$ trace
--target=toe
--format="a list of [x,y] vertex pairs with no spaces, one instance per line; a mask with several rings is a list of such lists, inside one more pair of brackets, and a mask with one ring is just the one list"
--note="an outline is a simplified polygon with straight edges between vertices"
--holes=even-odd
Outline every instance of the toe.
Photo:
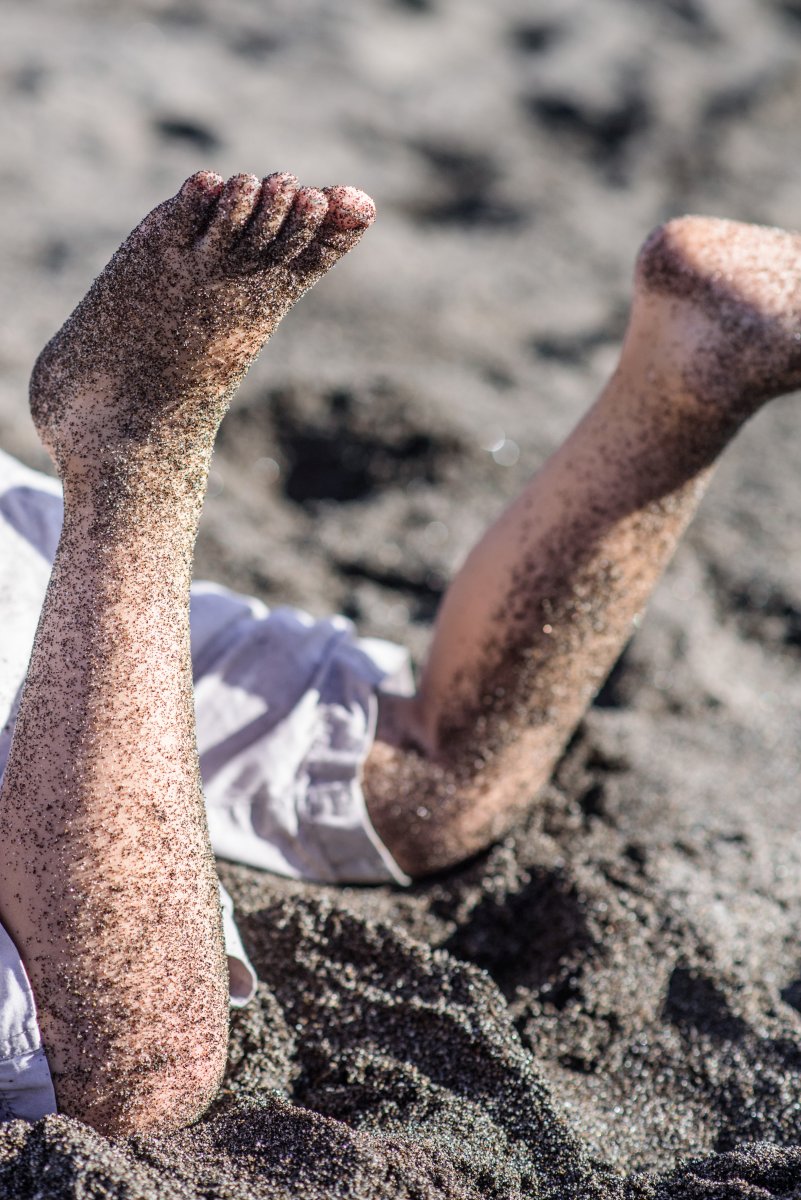
[[221,248],[227,248],[240,237],[251,217],[260,194],[261,184],[256,176],[248,174],[240,174],[232,177],[226,182],[219,196],[206,233],[207,243]]
[[266,259],[271,264],[289,264],[305,251],[317,233],[327,214],[328,202],[326,195],[318,189],[303,187],[297,191],[290,211],[277,235],[267,249]]
[[345,254],[356,245],[375,218],[376,212],[374,203],[367,194],[349,186],[335,186],[324,189],[328,204],[326,216],[313,240],[293,264],[293,271],[312,280],[330,268]]
[[177,195],[176,199],[187,212],[203,214],[218,198],[223,190],[224,184],[222,177],[213,172],[204,170],[197,172],[188,178],[182,185]]
[[223,187],[222,177],[208,171],[200,171],[189,177],[182,185],[177,194],[157,206],[144,220],[133,234],[148,237],[159,234],[180,244],[191,244],[205,228],[214,205]]
[[374,221],[376,213],[374,202],[367,194],[351,186],[339,185],[323,189],[328,198],[328,222],[333,230],[344,233],[357,231],[361,233]]
[[298,180],[290,173],[280,172],[268,176],[262,181],[260,195],[243,240],[243,247],[260,258],[268,251],[282,227],[291,209],[299,188]]

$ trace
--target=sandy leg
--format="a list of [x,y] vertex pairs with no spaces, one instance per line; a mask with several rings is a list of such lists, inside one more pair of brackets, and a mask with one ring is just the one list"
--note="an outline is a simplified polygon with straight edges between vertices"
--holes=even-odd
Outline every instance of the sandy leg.
[[32,656],[0,801],[0,917],[20,950],[31,980],[60,1110],[109,1133],[170,1128],[198,1117],[213,1096],[226,1060],[227,984],[215,874],[207,836],[195,745],[188,621],[191,557],[214,436],[233,389],[273,329],[299,296],[355,243],[373,216],[372,203],[355,189],[302,190],[291,176],[217,178],[205,173],[194,176],[132,233],[37,363],[30,388],[34,420],[64,479],[65,523]]
[[366,766],[367,803],[376,828],[403,868],[416,875],[457,863],[503,833],[514,815],[547,779],[570,734],[611,668],[702,496],[716,458],[745,420],[768,399],[801,386],[801,237],[774,230],[703,218],[684,218],[657,231],[644,246],[638,261],[633,308],[618,368],[595,406],[472,552],[444,598],[418,695],[411,701],[385,705],[377,743]]

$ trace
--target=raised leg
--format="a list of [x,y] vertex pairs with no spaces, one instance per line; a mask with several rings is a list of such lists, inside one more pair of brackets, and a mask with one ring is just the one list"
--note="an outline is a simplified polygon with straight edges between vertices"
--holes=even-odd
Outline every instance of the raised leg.
[[633,310],[618,369],[597,402],[566,442],[475,547],[445,596],[417,697],[384,704],[378,741],[367,763],[365,784],[372,822],[403,869],[417,876],[454,864],[496,839],[547,779],[570,734],[612,666],[702,496],[716,458],[747,417],[769,398],[801,386],[801,237],[779,231],[702,218],[684,218],[657,231],[645,245],[638,261]]
[[191,556],[214,436],[233,388],[286,311],[358,238],[373,216],[372,203],[355,189],[302,190],[291,176],[217,178],[205,173],[195,176],[133,232],[35,366],[31,392],[33,417],[65,483],[65,524],[32,656],[0,801],[0,918],[19,948],[32,984],[59,1109],[111,1134],[172,1128],[196,1118],[212,1099],[224,1067],[227,1041],[227,984],[216,883],[205,823],[195,743],[188,623]]

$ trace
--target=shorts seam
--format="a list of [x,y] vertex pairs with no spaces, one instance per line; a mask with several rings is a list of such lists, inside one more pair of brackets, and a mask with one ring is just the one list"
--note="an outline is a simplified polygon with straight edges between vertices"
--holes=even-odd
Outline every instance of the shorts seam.
[[19,1031],[4,1041],[0,1043],[0,1065],[5,1062],[9,1062],[41,1049],[41,1037],[36,1019],[32,1018],[23,1025]]

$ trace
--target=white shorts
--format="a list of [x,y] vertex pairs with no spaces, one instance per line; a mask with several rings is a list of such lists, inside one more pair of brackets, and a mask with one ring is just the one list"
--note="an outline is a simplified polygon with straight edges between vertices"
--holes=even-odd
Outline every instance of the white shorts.
[[[191,602],[191,633],[198,744],[212,847],[219,856],[294,878],[320,882],[409,883],[368,821],[360,775],[375,732],[378,690],[408,691],[412,684],[408,656],[402,648],[378,639],[358,639],[345,617],[317,620],[292,608],[275,609],[212,584],[194,584]],[[29,657],[62,522],[61,491],[56,481],[29,469],[0,450],[0,775],[5,768]],[[55,1110],[52,1085],[40,1041],[33,995],[15,946],[0,925],[0,1120],[18,1116],[32,1120]],[[241,945],[229,896],[221,891],[233,1004],[246,1004],[254,992],[256,978]]]

